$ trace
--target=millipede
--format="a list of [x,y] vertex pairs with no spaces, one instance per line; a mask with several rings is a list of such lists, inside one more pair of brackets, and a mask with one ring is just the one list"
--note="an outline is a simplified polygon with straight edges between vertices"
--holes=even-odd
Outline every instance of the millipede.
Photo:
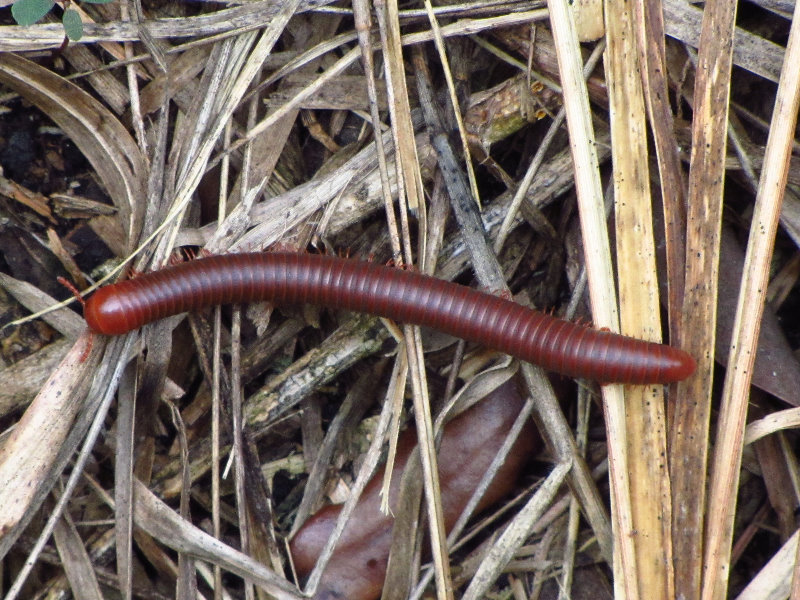
[[92,332],[109,335],[121,335],[168,316],[221,304],[267,301],[277,304],[305,303],[366,313],[428,328],[483,345],[566,376],[596,380],[602,383],[669,383],[686,379],[697,366],[690,354],[671,346],[641,340],[561,319],[526,307],[508,299],[412,271],[352,259],[300,253],[265,252],[221,255],[199,258],[100,288],[86,302],[84,316]]

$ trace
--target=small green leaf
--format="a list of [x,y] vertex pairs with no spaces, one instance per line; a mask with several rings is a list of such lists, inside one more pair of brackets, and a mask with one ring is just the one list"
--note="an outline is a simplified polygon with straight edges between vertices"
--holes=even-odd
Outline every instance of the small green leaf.
[[20,25],[25,26],[29,26],[34,24],[44,17],[52,8],[54,4],[54,0],[19,0],[13,4],[11,9],[14,20]]
[[83,33],[82,21],[78,12],[73,9],[68,9],[63,13],[62,21],[67,37],[72,41],[77,41],[81,38]]

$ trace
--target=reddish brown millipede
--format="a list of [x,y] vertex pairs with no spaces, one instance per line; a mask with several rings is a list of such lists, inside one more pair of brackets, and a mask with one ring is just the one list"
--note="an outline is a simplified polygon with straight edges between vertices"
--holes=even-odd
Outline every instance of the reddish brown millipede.
[[219,304],[270,301],[277,304],[306,303],[363,312],[427,327],[495,349],[561,374],[607,382],[640,383],[669,383],[687,378],[695,369],[695,359],[679,349],[588,327],[535,311],[509,300],[414,272],[351,259],[298,253],[268,253],[222,255],[196,259],[101,288],[86,303],[85,316],[90,329],[101,334],[120,335],[167,316]]

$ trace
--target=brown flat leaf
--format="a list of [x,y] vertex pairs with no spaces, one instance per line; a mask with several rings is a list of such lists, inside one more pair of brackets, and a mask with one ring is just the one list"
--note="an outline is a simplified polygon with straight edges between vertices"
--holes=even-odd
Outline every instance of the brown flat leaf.
[[[752,381],[754,385],[794,406],[800,406],[800,398],[797,391],[800,387],[800,365],[794,355],[781,329],[774,312],[766,305],[763,317]],[[736,309],[737,296],[743,267],[744,255],[730,230],[723,229],[722,234],[719,276],[718,317],[715,354],[717,361],[726,365]]]

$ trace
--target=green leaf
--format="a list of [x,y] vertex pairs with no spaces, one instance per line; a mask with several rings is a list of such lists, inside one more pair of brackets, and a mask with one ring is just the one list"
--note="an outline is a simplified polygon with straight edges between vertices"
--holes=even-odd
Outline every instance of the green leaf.
[[63,13],[62,21],[67,37],[72,41],[77,41],[81,38],[83,33],[82,21],[78,12],[73,9],[68,9]]
[[54,0],[19,0],[12,5],[11,11],[13,18],[19,25],[26,26],[33,25],[45,16],[50,11],[54,4]]

